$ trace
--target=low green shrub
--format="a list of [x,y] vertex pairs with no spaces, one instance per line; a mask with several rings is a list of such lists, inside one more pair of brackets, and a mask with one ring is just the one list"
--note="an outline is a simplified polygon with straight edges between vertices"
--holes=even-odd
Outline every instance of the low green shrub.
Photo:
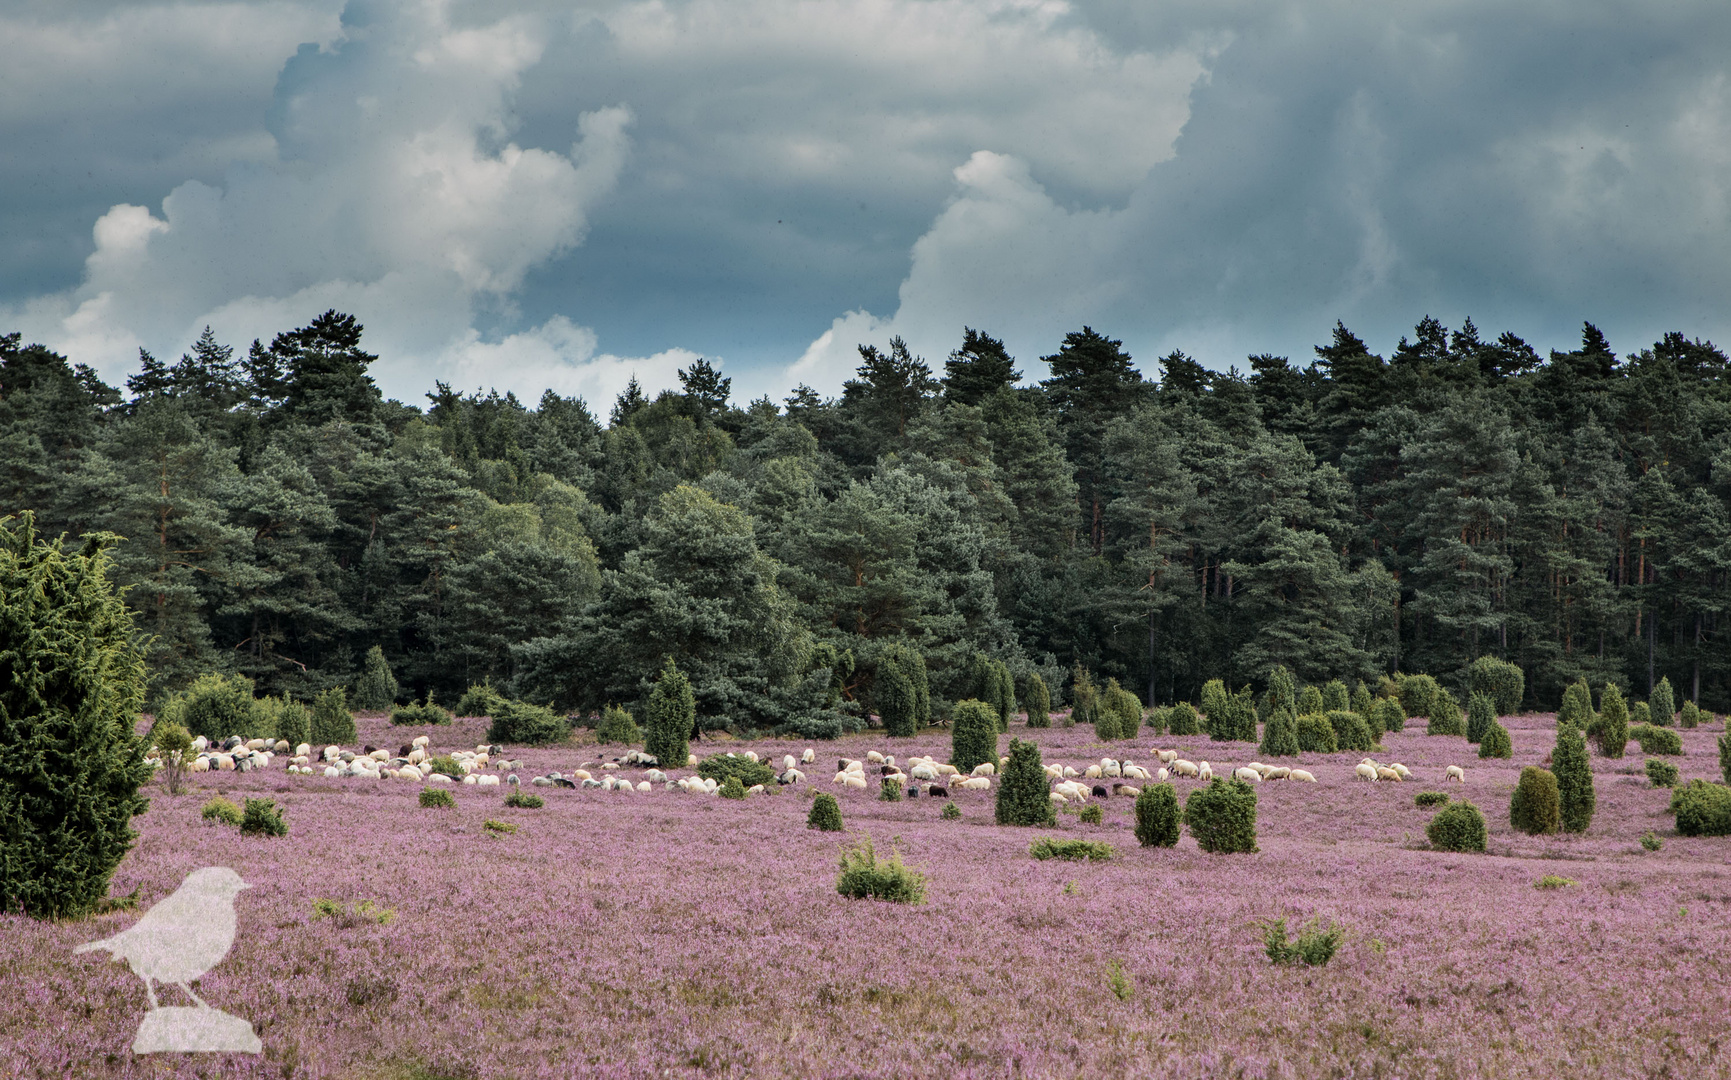
[[1263,728],[1262,738],[1258,748],[1259,755],[1264,758],[1295,756],[1301,751],[1296,729],[1296,723],[1291,714],[1281,707],[1273,710]]
[[1699,726],[1702,721],[1702,713],[1694,701],[1685,700],[1677,715],[1679,727],[1692,729]]
[[1549,771],[1538,767],[1528,766],[1523,769],[1511,799],[1510,822],[1513,828],[1529,835],[1553,834],[1559,831],[1561,822],[1559,788],[1555,775]]
[[737,778],[743,788],[774,783],[777,778],[774,769],[768,764],[750,759],[742,754],[722,753],[709,756],[699,763],[697,773],[702,778],[716,780],[718,784],[724,784],[728,778]]
[[195,737],[202,735],[214,743],[235,734],[245,738],[261,737],[272,733],[265,730],[269,721],[268,709],[255,701],[252,681],[240,675],[208,674],[197,678],[185,689],[173,695],[157,712],[157,722],[180,723]]
[[1479,742],[1479,758],[1484,759],[1510,759],[1513,755],[1512,740],[1506,728],[1497,721],[1493,721]]
[[1679,833],[1686,836],[1718,836],[1731,835],[1731,787],[1696,779],[1674,790],[1668,812],[1675,814]]
[[1105,842],[1063,838],[1041,837],[1030,846],[1030,854],[1037,860],[1060,859],[1074,861],[1109,861],[1115,857],[1115,849]]
[[[549,708],[520,701],[505,699],[499,702],[492,713],[486,739],[488,743],[522,745],[545,745],[563,742],[569,735],[569,723]],[[681,763],[672,763],[671,767],[676,767]]]
[[633,744],[642,741],[642,736],[631,713],[622,707],[610,704],[603,709],[595,731],[596,740],[601,743]]
[[274,734],[277,739],[288,742],[291,748],[303,743],[309,743],[311,738],[311,714],[309,708],[297,701],[288,698],[282,702],[275,719]]
[[1345,684],[1337,679],[1329,682],[1322,688],[1323,712],[1352,711],[1350,694]]
[[1640,746],[1643,753],[1653,755],[1682,755],[1684,751],[1680,735],[1675,729],[1651,725],[1643,725],[1630,728],[1628,733]]
[[449,791],[442,788],[428,786],[420,791],[418,801],[421,808],[445,808],[454,809],[457,804],[453,794]]
[[1663,848],[1663,841],[1654,831],[1650,830],[1640,838],[1640,843],[1643,849],[1652,852],[1657,852]]
[[1397,673],[1395,677],[1396,690],[1404,717],[1429,716],[1435,695],[1439,692],[1440,688],[1435,679],[1428,675],[1409,675]]
[[483,823],[484,832],[489,835],[502,836],[515,834],[520,827],[515,824],[489,819]]
[[1174,736],[1193,736],[1200,733],[1200,720],[1194,708],[1188,702],[1180,702],[1166,710],[1165,719],[1168,733]]
[[1325,713],[1328,707],[1319,688],[1307,683],[1299,692],[1296,703],[1296,710],[1298,715],[1315,714],[1319,715]]
[[1629,711],[1631,728],[1654,723],[1654,718],[1648,702],[1638,701],[1631,704]]
[[1324,927],[1320,920],[1314,918],[1301,927],[1296,940],[1289,938],[1285,919],[1281,918],[1264,923],[1264,942],[1267,955],[1275,964],[1292,964],[1301,962],[1308,966],[1323,966],[1332,959],[1345,939],[1345,928],[1330,923]]
[[1103,823],[1103,808],[1096,803],[1085,806],[1079,813],[1079,819],[1083,824],[1099,825]]
[[506,701],[505,697],[494,688],[489,681],[481,684],[471,684],[457,702],[454,710],[456,715],[464,717],[491,717],[499,705]]
[[[962,814],[958,806],[953,801],[947,802],[940,813],[940,818],[944,820],[956,820],[961,818]],[[838,827],[839,825],[839,815],[838,817]]]
[[280,811],[270,799],[246,798],[240,830],[243,835],[253,835],[277,837],[287,836],[289,828]]
[[530,793],[519,791],[512,791],[503,802],[507,807],[527,809],[537,809],[545,807],[544,801],[540,796]]
[[238,826],[242,823],[243,815],[241,807],[221,796],[214,796],[201,806],[201,819],[209,821],[215,821],[222,825]]
[[1337,749],[1369,752],[1373,747],[1374,742],[1369,726],[1363,717],[1356,713],[1348,710],[1335,710],[1324,715],[1333,730]]
[[1181,812],[1174,787],[1170,782],[1145,786],[1136,799],[1134,809],[1136,839],[1143,846],[1173,847],[1179,841]]
[[828,793],[818,792],[815,797],[808,815],[807,827],[818,831],[839,832],[844,829],[839,804],[834,795]]
[[1656,759],[1648,759],[1645,763],[1645,772],[1654,787],[1675,787],[1680,777],[1680,772],[1676,764]]
[[1315,753],[1333,753],[1339,749],[1335,729],[1327,717],[1319,714],[1303,714],[1296,719],[1296,738],[1299,751]]
[[1574,886],[1578,884],[1575,880],[1555,874],[1547,874],[1534,882],[1535,889],[1542,891],[1554,891]]
[[1439,791],[1424,791],[1416,794],[1414,802],[1417,807],[1424,808],[1447,805],[1451,799],[1447,793]]
[[729,775],[720,785],[718,793],[719,797],[732,800],[743,800],[748,792],[737,775]]
[[311,733],[310,741],[314,744],[351,744],[357,741],[357,731],[353,715],[347,705],[345,688],[333,687],[322,692],[314,698],[310,725]]
[[1382,697],[1373,702],[1374,723],[1385,732],[1401,733],[1404,729],[1406,715],[1399,700],[1391,697]]
[[435,703],[431,690],[425,700],[421,702],[393,708],[390,714],[390,721],[393,726],[428,725],[444,725],[452,722],[452,713]]
[[1253,787],[1244,781],[1215,777],[1208,786],[1194,789],[1187,798],[1184,817],[1185,823],[1203,851],[1225,853],[1253,853],[1257,851],[1256,835],[1257,796]]
[[857,899],[878,899],[891,902],[918,904],[924,901],[926,882],[925,875],[904,865],[898,852],[893,849],[891,857],[887,862],[878,862],[872,841],[868,835],[857,846],[843,853],[836,891],[844,896]]
[[1461,708],[1452,694],[1445,688],[1438,687],[1432,696],[1428,715],[1427,735],[1452,736],[1464,736],[1465,730]]
[[1471,802],[1463,801],[1450,804],[1439,811],[1426,826],[1426,834],[1433,846],[1441,850],[1457,852],[1484,852],[1487,842],[1487,831],[1485,819],[1479,809]]
[[462,768],[456,760],[449,755],[439,755],[428,759],[428,765],[431,773],[444,775],[460,781],[464,774]]

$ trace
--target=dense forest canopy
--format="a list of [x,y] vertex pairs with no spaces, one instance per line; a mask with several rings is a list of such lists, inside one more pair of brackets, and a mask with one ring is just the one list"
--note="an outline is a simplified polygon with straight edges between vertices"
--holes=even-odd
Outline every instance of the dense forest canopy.
[[833,733],[869,711],[880,656],[910,646],[925,657],[936,709],[961,694],[980,652],[1007,664],[1018,684],[1036,669],[1060,695],[1075,665],[1134,687],[1150,701],[1193,700],[1209,678],[1259,685],[1277,664],[1310,681],[1424,670],[1452,682],[1481,654],[1506,658],[1526,669],[1529,703],[1549,705],[1577,677],[1645,692],[1662,674],[1703,705],[1731,709],[1731,628],[1717,622],[1731,594],[1731,385],[1720,350],[1677,333],[1622,359],[1590,323],[1577,348],[1544,356],[1512,333],[1486,341],[1469,321],[1452,332],[1428,316],[1385,360],[1341,324],[1308,365],[1265,354],[1220,374],[1175,351],[1148,381],[1117,342],[1084,326],[1045,358],[1052,377],[1028,387],[1001,342],[972,328],[938,371],[899,341],[861,347],[859,371],[834,400],[800,387],[785,401],[732,402],[730,381],[701,359],[652,400],[633,382],[602,423],[583,401],[546,393],[536,404],[436,385],[424,409],[382,398],[355,317],[330,312],[240,356],[207,332],[172,366],[145,353],[124,394],[49,349],[0,337],[0,514],[34,510],[43,533],[118,533],[115,564],[148,645],[155,698],[209,671],[240,671],[265,691],[305,697],[351,679],[369,647],[380,644],[408,693],[451,698],[481,680],[575,710],[643,700],[668,655],[690,676],[703,726]]

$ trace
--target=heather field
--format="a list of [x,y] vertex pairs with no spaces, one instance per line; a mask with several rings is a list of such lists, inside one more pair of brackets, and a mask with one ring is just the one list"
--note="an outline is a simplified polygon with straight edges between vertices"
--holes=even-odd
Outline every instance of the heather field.
[[[112,890],[154,904],[199,866],[230,865],[257,886],[239,896],[239,933],[229,957],[197,986],[209,1004],[252,1020],[266,1047],[262,1056],[132,1056],[127,1048],[146,1005],[142,983],[122,966],[71,948],[129,925],[129,912],[65,925],[1,918],[0,1075],[12,1077],[574,1077],[1678,1076],[1731,1076],[1721,1041],[1731,1006],[1731,839],[1678,838],[1633,744],[1626,760],[1594,759],[1599,812],[1585,837],[1526,838],[1509,829],[1506,809],[1520,766],[1541,762],[1554,740],[1551,715],[1509,717],[1515,760],[1482,764],[1463,739],[1389,734],[1378,759],[1408,764],[1419,783],[1353,782],[1354,753],[1302,756],[1321,784],[1269,782],[1259,788],[1259,855],[1203,855],[1187,834],[1176,849],[1139,849],[1130,830],[1130,798],[1107,799],[1102,826],[1060,813],[1057,833],[1115,844],[1114,862],[1080,864],[1029,858],[1034,831],[993,825],[991,793],[956,793],[961,820],[940,820],[941,799],[889,803],[827,783],[839,755],[949,753],[947,732],[898,741],[870,734],[819,745],[814,788],[838,793],[848,833],[808,832],[803,788],[734,802],[682,793],[539,789],[545,809],[506,809],[503,788],[456,787],[457,810],[420,809],[416,782],[288,777],[281,772],[198,774],[178,798],[157,790]],[[915,907],[844,899],[834,889],[838,853],[861,832],[930,875],[927,903]],[[1254,745],[1147,736],[1103,746],[1081,727],[1034,732],[1047,760],[1083,766],[1105,754],[1149,763],[1156,744],[1223,766],[1255,758]],[[1428,851],[1415,792],[1439,788],[1447,764],[1464,765],[1468,782],[1447,789],[1480,805],[1491,825],[1490,854]],[[1327,967],[1274,967],[1263,953],[1259,919],[1336,920],[1348,939]],[[213,793],[275,797],[293,830],[285,839],[250,838],[200,820],[199,805]],[[391,748],[425,732],[439,749],[474,747],[485,721],[419,730],[362,718],[362,741]],[[591,745],[513,751],[526,778],[619,752]],[[1717,775],[1716,725],[1684,733],[1683,777]],[[807,744],[766,741],[697,743],[699,755],[727,749],[796,754]],[[394,912],[386,923],[352,914],[363,900]],[[349,905],[343,917],[314,917],[318,899]],[[1662,852],[1645,852],[1637,840],[1650,829],[1665,839]],[[1533,886],[1547,874],[1577,883],[1545,892]],[[489,835],[487,819],[519,825],[514,835]]]

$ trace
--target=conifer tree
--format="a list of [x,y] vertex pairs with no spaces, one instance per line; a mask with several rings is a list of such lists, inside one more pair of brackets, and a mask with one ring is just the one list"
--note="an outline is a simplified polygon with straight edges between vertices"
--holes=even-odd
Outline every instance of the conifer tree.
[[1484,759],[1512,759],[1512,740],[1506,728],[1494,719],[1479,743],[1479,758]]
[[1593,733],[1601,754],[1608,758],[1623,758],[1628,738],[1628,712],[1625,701],[1619,689],[1613,684],[1607,684],[1602,693],[1600,715]]
[[1673,689],[1667,677],[1661,675],[1648,700],[1652,723],[1659,726],[1669,726],[1674,722],[1676,710]]
[[1073,724],[1095,724],[1099,700],[1099,693],[1088,670],[1078,663],[1072,675],[1071,701],[1072,705],[1066,726]]
[[379,712],[390,710],[399,695],[400,687],[379,645],[374,645],[366,652],[362,670],[355,683],[354,707],[362,711]]
[[1272,711],[1264,726],[1262,738],[1258,751],[1260,756],[1269,758],[1285,756],[1296,756],[1300,752],[1295,719],[1282,708]]
[[1297,715],[1297,695],[1295,683],[1290,672],[1283,665],[1274,669],[1269,678],[1268,695],[1268,709],[1271,716],[1275,711],[1283,709],[1291,715]]
[[683,768],[689,756],[689,739],[695,727],[696,717],[695,702],[690,682],[669,655],[650,694],[646,714],[646,728],[645,751],[666,768]]
[[1678,713],[1678,725],[1683,728],[1692,729],[1698,726],[1701,721],[1701,712],[1694,701],[1685,699]]
[[1351,694],[1350,705],[1351,710],[1364,717],[1368,722],[1372,720],[1372,715],[1374,700],[1364,682],[1360,679]]
[[999,732],[1007,732],[1016,707],[1013,680],[1007,666],[1002,661],[988,660],[986,669],[985,690],[988,696],[981,698],[993,706],[999,717]]
[[1511,800],[1510,824],[1519,831],[1532,835],[1556,833],[1561,825],[1560,798],[1557,777],[1546,769],[1529,766],[1523,769]]
[[357,731],[353,715],[347,706],[345,690],[341,687],[332,687],[315,696],[310,723],[310,742],[323,745],[353,744],[357,739]]
[[1497,722],[1494,703],[1488,695],[1482,692],[1475,691],[1470,694],[1468,703],[1466,735],[1467,741],[1472,744],[1479,744],[1491,725]]
[[1565,689],[1557,714],[1558,725],[1569,724],[1585,732],[1596,722],[1597,716],[1592,707],[1590,688],[1584,678],[1572,684]]
[[1031,672],[1027,678],[1025,693],[1025,703],[1029,728],[1046,728],[1050,726],[1050,695],[1044,680],[1038,672]]
[[1297,704],[1297,715],[1316,715],[1325,712],[1325,702],[1321,691],[1313,685],[1306,684],[1299,694]]
[[1254,742],[1258,741],[1258,717],[1253,694],[1250,687],[1246,685],[1231,697],[1234,719],[1235,741]]
[[1181,812],[1174,787],[1170,782],[1145,786],[1135,801],[1135,836],[1142,846],[1173,847],[1179,841]]
[[1006,764],[1003,768],[996,795],[995,818],[999,825],[1050,825],[1056,822],[1039,747],[1034,743],[1012,738]]
[[1201,710],[1205,717],[1208,730],[1212,741],[1228,741],[1238,736],[1229,696],[1221,679],[1210,679],[1204,685],[1200,695]]
[[1351,711],[1351,701],[1349,693],[1344,683],[1337,679],[1329,681],[1322,689],[1322,700],[1325,712],[1344,711]]
[[628,710],[610,703],[603,710],[595,732],[597,742],[604,743],[633,744],[641,740],[641,735],[632,715]]
[[988,762],[997,765],[997,723],[995,711],[986,703],[971,699],[957,703],[951,717],[952,743],[951,764],[964,774],[970,773],[977,765]]
[[1192,736],[1200,733],[1200,728],[1196,712],[1188,702],[1178,702],[1167,711],[1166,722],[1169,733],[1175,736]]
[[1464,731],[1460,706],[1449,690],[1439,687],[1431,698],[1428,718],[1427,735],[1462,735]]
[[872,687],[872,701],[888,735],[896,737],[908,737],[917,733],[919,725],[916,715],[916,700],[913,682],[903,665],[905,651],[892,644],[880,657]]
[[131,619],[110,578],[112,537],[93,537],[74,550],[37,538],[33,514],[0,522],[0,838],[0,910],[54,918],[82,917],[105,895],[111,875],[136,838],[129,821],[149,804],[138,792],[152,771],[143,761],[144,741],[133,733],[145,692],[145,664]]
[[1586,831],[1594,815],[1596,796],[1584,733],[1572,724],[1560,724],[1557,731],[1557,740],[1552,755],[1551,770],[1558,780],[1561,821],[1564,830],[1578,833]]
[[1096,702],[1091,710],[1096,738],[1102,742],[1114,741],[1120,737],[1119,717],[1112,692],[1116,687],[1116,680],[1109,680],[1107,687],[1102,691],[1098,692]]

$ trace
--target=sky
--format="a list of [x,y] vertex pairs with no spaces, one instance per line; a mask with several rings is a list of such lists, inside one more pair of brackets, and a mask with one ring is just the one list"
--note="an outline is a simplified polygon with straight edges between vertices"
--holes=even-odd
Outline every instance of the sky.
[[1030,380],[1067,333],[1086,325],[1120,340],[1148,375],[1176,348],[1219,370],[1266,351],[1307,363],[1339,319],[1385,356],[1427,314],[1454,328],[1470,316],[1486,339],[1510,330],[1543,350],[1574,348],[1588,319],[1625,355],[1674,330],[1731,347],[1731,5],[1722,3],[1136,0],[684,0],[580,4],[511,0],[266,0],[236,4],[15,0],[0,11],[0,323],[122,382],[144,349],[172,361],[208,326],[239,350],[335,308],[360,318],[385,393],[416,404],[438,379],[459,389],[583,395],[601,414],[633,375],[653,393],[701,356],[732,377],[736,400],[784,395],[799,382],[834,395],[858,364],[857,346],[901,336],[937,370],[969,326],[1002,337]]

